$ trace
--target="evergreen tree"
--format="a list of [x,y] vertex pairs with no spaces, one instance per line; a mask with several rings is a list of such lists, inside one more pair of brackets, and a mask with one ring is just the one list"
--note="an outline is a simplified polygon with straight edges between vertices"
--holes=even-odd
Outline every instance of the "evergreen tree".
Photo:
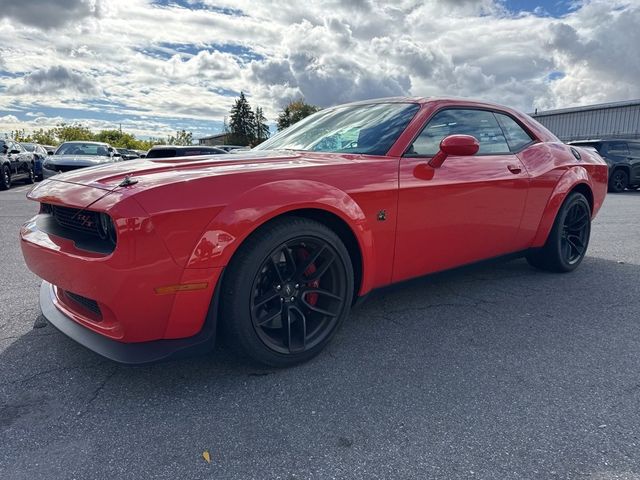
[[256,127],[254,135],[255,137],[255,144],[259,144],[269,138],[270,132],[269,127],[266,123],[267,120],[263,113],[262,107],[256,107],[255,118],[255,127]]
[[254,142],[256,129],[256,118],[243,92],[241,92],[240,96],[236,101],[230,112],[229,128],[230,134],[229,143],[244,146]]

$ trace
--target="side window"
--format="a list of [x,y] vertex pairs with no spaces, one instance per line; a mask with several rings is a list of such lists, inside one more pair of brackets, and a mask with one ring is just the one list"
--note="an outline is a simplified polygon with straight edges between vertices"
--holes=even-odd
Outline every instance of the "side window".
[[440,141],[450,135],[458,134],[473,135],[480,143],[479,154],[509,153],[510,151],[505,137],[493,113],[488,111],[476,110],[450,109],[437,113],[429,122],[409,150],[407,154],[419,156],[433,156],[438,152]]
[[625,156],[629,156],[629,150],[626,142],[612,142],[608,144],[607,153],[610,155]]
[[498,121],[501,126],[507,142],[511,151],[517,151],[533,141],[532,137],[514,120],[510,117],[506,115],[498,113],[494,113]]
[[628,145],[630,152],[630,156],[637,158],[640,158],[640,143],[629,143]]

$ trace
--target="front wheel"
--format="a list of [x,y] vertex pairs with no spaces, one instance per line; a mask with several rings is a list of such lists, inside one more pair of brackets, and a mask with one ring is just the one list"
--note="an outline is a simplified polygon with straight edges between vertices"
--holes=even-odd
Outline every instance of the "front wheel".
[[258,362],[272,366],[285,367],[306,361],[319,353],[329,342],[348,315],[353,297],[354,275],[349,253],[336,233],[321,223],[300,217],[289,217],[274,221],[260,229],[245,242],[231,260],[224,277],[221,302],[221,317],[223,329],[230,344]]
[[591,209],[586,197],[577,191],[568,196],[558,212],[553,226],[546,243],[543,247],[530,252],[526,257],[530,265],[541,269],[556,272],[568,272],[574,270],[580,264],[584,257],[589,243],[591,222]]
[[7,165],[3,165],[1,168],[0,183],[0,190],[8,190],[11,186],[11,175],[9,167]]

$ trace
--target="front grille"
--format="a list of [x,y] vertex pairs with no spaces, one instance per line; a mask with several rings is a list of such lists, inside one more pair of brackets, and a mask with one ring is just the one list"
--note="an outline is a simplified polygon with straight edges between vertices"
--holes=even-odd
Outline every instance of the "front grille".
[[114,222],[107,214],[88,210],[54,205],[46,203],[41,203],[37,222],[40,229],[54,235],[72,240],[77,248],[104,254],[108,254],[114,251],[117,240],[117,235]]
[[98,321],[102,320],[102,314],[98,304],[95,300],[73,293],[74,292],[64,291],[65,295],[72,300],[94,314],[97,317]]
[[93,235],[99,236],[99,220],[98,213],[93,211],[50,205],[50,211],[58,224],[62,226]]
[[60,172],[66,172],[74,170],[85,167],[84,165],[60,165],[49,163],[45,163],[44,168],[51,171]]

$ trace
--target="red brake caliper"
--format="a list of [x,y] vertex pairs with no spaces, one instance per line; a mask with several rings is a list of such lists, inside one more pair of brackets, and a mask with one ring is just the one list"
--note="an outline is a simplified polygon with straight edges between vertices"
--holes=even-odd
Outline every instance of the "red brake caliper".
[[[309,252],[305,249],[302,248],[297,251],[297,256],[299,261],[304,261],[310,256]],[[306,295],[306,301],[311,305],[316,305],[319,295],[316,293],[310,293]],[[314,264],[312,264],[305,270],[304,275],[308,277],[312,274],[317,270]],[[314,280],[314,281],[306,283],[307,287],[312,289],[319,287],[319,280]]]

